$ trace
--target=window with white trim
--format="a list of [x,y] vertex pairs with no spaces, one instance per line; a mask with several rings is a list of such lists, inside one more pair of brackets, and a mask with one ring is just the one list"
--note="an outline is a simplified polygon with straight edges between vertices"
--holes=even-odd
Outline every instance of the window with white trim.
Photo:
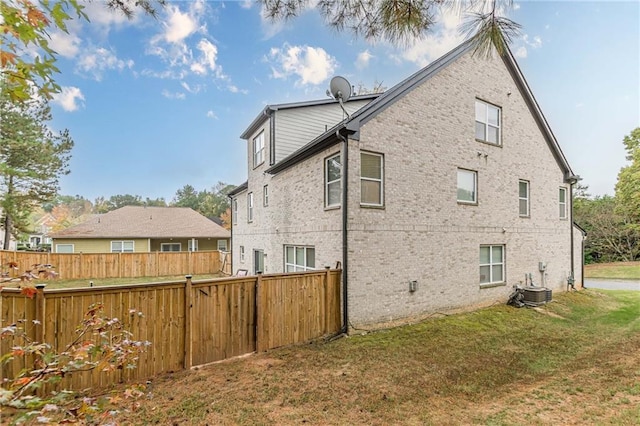
[[247,220],[248,222],[252,222],[253,220],[254,205],[253,204],[254,200],[253,193],[249,193],[247,197],[247,213],[248,211]]
[[112,253],[121,252],[134,252],[134,241],[111,241],[111,251]]
[[567,189],[564,187],[560,187],[559,190],[558,198],[559,208],[559,218],[562,219],[567,219]]
[[268,206],[269,202],[269,198],[268,185],[264,185],[263,188],[263,206],[266,207]]
[[219,251],[223,251],[226,252],[227,250],[227,240],[223,239],[219,239],[218,241],[217,239],[217,248]]
[[479,264],[480,280],[480,284],[486,284],[501,283],[505,282],[505,245],[481,245],[480,248]]
[[190,239],[188,241],[188,251],[192,252],[197,251],[198,251],[198,240]]
[[240,262],[243,263],[245,262],[245,248],[244,246],[240,246]]
[[161,252],[180,252],[181,250],[181,243],[161,243]]
[[56,247],[55,252],[58,253],[74,253],[74,244],[56,244]]
[[238,202],[237,198],[234,198],[232,202],[232,223],[233,225],[237,224],[238,210]]
[[477,204],[477,171],[462,169],[458,168],[457,171],[457,201],[461,203],[473,204]]
[[501,108],[490,104],[480,100],[476,99],[475,104],[475,137],[477,140],[494,144],[499,145],[501,144]]
[[325,159],[325,207],[335,207],[341,205],[341,174],[342,170],[340,153],[336,155],[332,156]]
[[265,158],[265,141],[264,130],[257,137],[253,139],[253,166],[254,168],[258,166],[264,162]]
[[315,270],[315,247],[286,245],[285,248],[285,272],[294,272],[311,270]]
[[519,180],[518,185],[519,195],[518,200],[519,198],[519,217],[530,217],[530,204],[529,197],[530,199],[529,181],[523,180]]
[[360,174],[361,186],[361,206],[384,206],[384,191],[383,187],[384,167],[384,158],[382,154],[367,153],[361,152],[360,158],[361,166]]

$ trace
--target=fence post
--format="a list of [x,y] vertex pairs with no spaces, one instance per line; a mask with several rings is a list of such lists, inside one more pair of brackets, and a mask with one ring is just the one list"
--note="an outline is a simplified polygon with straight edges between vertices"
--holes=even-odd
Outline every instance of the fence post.
[[324,315],[325,319],[324,323],[325,333],[329,333],[330,317],[332,310],[330,307],[330,266],[325,266],[324,286],[325,292],[325,310]]
[[255,336],[256,342],[256,352],[261,352],[263,349],[264,322],[259,308],[263,301],[262,280],[262,272],[258,271],[256,279],[255,304],[256,326]]
[[35,324],[35,341],[39,343],[44,343],[45,300],[44,291],[46,284],[36,284],[37,293],[35,299],[36,306],[35,313],[35,320],[37,320]]
[[192,329],[191,324],[192,302],[191,298],[192,294],[192,275],[186,275],[185,292],[185,339],[184,343],[185,347],[184,360],[184,369],[190,369],[192,365]]

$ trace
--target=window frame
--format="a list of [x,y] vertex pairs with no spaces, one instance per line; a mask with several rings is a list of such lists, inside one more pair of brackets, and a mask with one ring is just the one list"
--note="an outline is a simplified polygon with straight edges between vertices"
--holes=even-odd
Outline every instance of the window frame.
[[[568,192],[566,187],[560,186],[562,187],[559,187],[558,197],[559,217],[560,220],[566,220],[568,217],[567,209],[568,205],[567,196]],[[561,198],[561,194],[565,195],[564,196],[564,200],[562,202]]]
[[[315,263],[315,246],[301,245],[294,245],[288,244],[284,246],[284,253],[283,257],[284,263],[284,272],[298,272],[311,271],[316,270]],[[293,263],[288,261],[287,254],[287,249],[292,247],[294,256]],[[308,266],[309,261],[308,254],[309,250],[313,250],[313,266]],[[303,263],[298,263],[298,249],[303,249]]]
[[247,222],[249,223],[253,222],[254,205],[254,201],[253,192],[251,192],[247,194]]
[[263,206],[266,207],[269,205],[269,200],[268,185],[264,185],[263,188]]
[[[56,253],[67,254],[74,253],[75,247],[75,245],[73,244],[68,244],[65,243],[61,244],[56,244],[55,248],[56,252],[55,250]],[[62,246],[65,247],[70,247],[71,249],[71,251],[66,251],[60,252],[58,248]]]
[[[218,239],[217,242],[217,250],[220,251],[227,252],[228,247],[227,240],[225,239]],[[224,249],[221,249],[221,242],[224,243]]]
[[[474,127],[474,136],[477,141],[497,146],[502,146],[502,108],[499,106],[477,98],[476,97],[474,105],[474,126],[477,126],[477,122],[483,124],[484,128],[484,139],[478,138],[476,134],[476,127]],[[497,127],[489,123],[489,112],[490,108],[496,109],[498,113],[498,120]],[[497,128],[497,142],[488,141],[489,127]],[[484,108],[484,121],[479,121],[477,108],[480,103]]]
[[243,263],[245,262],[245,247],[241,245],[240,247],[239,245],[240,253],[240,262]]
[[[343,167],[341,159],[341,152],[327,157],[324,160],[324,204],[325,208],[333,208],[340,207],[342,200],[342,177]],[[329,162],[337,157],[339,158],[340,164],[340,171],[339,178],[329,181]],[[330,190],[329,189],[331,185],[335,185],[337,183],[340,189],[338,200],[336,203],[330,204],[329,198]]]
[[[113,253],[130,253],[135,252],[135,241],[131,240],[114,240],[110,241],[110,252]],[[121,243],[121,250],[114,250],[113,246],[115,242],[116,243]],[[125,250],[125,243],[131,243],[131,250]]]
[[238,222],[238,200],[237,198],[233,198],[232,203],[232,225],[236,225]]
[[[458,204],[469,205],[478,205],[479,194],[478,193],[478,171],[474,170],[463,168],[458,167],[456,171],[456,199]],[[460,172],[465,173],[469,173],[473,174],[473,194],[474,196],[472,201],[466,200],[462,200],[459,198],[460,182]]]
[[[199,244],[197,239],[188,239],[187,244],[187,251],[192,252],[197,252]],[[191,245],[194,241],[195,243],[195,249],[192,248]]]
[[[530,208],[530,181],[522,179],[518,180],[518,205],[519,217],[530,217],[531,213]],[[526,196],[522,197],[520,190],[520,185],[525,183],[526,187]],[[522,212],[520,207],[521,201],[526,201],[526,212],[524,213]]]
[[[481,278],[482,274],[480,272],[479,274],[480,284],[482,286],[487,286],[502,285],[506,284],[506,244],[480,244],[480,251],[484,248],[489,248],[489,263],[482,263],[479,260],[479,272],[483,266],[484,267],[489,267],[489,281],[482,282]],[[499,281],[493,281],[493,267],[499,265],[501,266],[501,271],[502,279]],[[501,257],[500,262],[493,262],[493,249],[500,246],[501,250]]]
[[[169,252],[181,252],[181,243],[177,242],[173,242],[171,243],[161,243],[160,246],[160,252],[168,253]],[[178,248],[178,250],[164,250],[165,245],[166,246],[177,246]]]
[[[385,166],[385,161],[384,154],[380,153],[365,151],[361,151],[360,154],[360,197],[361,195],[360,204],[361,207],[384,207],[384,197],[384,188]],[[362,156],[365,155],[374,156],[380,158],[380,178],[363,177],[362,172],[362,163],[363,165]],[[363,202],[363,196],[362,185],[363,181],[372,182],[379,182],[379,193],[380,203],[371,203]]]
[[265,162],[265,142],[264,129],[253,139],[253,169],[259,166]]

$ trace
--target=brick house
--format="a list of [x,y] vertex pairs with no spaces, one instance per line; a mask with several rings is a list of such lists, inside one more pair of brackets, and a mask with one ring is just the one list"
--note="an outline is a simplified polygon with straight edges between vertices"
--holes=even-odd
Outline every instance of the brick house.
[[[506,300],[513,284],[523,283],[529,273],[535,283],[556,290],[566,289],[568,276],[582,282],[581,232],[572,225],[571,187],[577,180],[510,51],[487,60],[472,55],[473,48],[467,41],[381,95],[355,99],[344,104],[351,116],[341,121],[323,122],[317,111],[342,111],[334,100],[267,107],[242,135],[248,146],[248,181],[232,191],[232,268],[271,273],[312,269],[341,263],[347,304],[344,315],[350,325],[382,323],[448,309],[466,308]],[[280,122],[295,118],[318,119],[315,133],[306,126],[282,126]],[[289,131],[298,145],[281,154],[282,133]]]

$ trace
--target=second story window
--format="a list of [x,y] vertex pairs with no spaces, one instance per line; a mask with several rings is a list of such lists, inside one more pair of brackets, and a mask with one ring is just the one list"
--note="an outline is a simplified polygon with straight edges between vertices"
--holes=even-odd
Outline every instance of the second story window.
[[367,153],[362,152],[360,156],[361,164],[361,199],[360,206],[384,206],[384,201],[383,176],[384,170],[384,159],[381,154]]
[[491,143],[497,145],[501,145],[501,109],[498,107],[476,99],[475,104],[475,138],[480,141]]
[[234,198],[232,201],[232,224],[237,224],[238,210],[238,202],[237,198]]
[[559,196],[558,200],[559,204],[559,218],[562,219],[567,219],[567,189],[563,187],[559,187]]
[[529,182],[525,180],[519,180],[519,217],[530,217],[529,188]]
[[267,207],[269,204],[269,198],[268,185],[264,185],[263,188],[263,206]]
[[477,204],[477,172],[472,170],[458,169],[457,172],[457,200],[459,203],[472,204]]
[[325,207],[331,207],[340,206],[341,202],[341,158],[339,154],[325,159]]
[[253,221],[254,204],[253,193],[249,193],[247,199],[247,210],[248,216],[247,214],[247,219],[248,223]]
[[261,132],[257,137],[253,139],[253,166],[254,168],[261,164],[265,161],[265,139],[264,132]]

